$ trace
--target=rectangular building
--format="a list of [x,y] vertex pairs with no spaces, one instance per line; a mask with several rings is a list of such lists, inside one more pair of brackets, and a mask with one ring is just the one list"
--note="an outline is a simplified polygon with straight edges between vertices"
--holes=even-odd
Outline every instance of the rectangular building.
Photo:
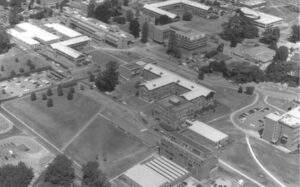
[[188,126],[187,130],[185,130],[184,134],[189,137],[194,139],[197,140],[197,137],[203,137],[200,139],[207,143],[217,147],[218,148],[219,147],[226,146],[224,145],[228,144],[229,138],[230,137],[226,134],[198,120],[194,121],[187,120],[186,123]]
[[254,9],[262,8],[266,7],[267,3],[265,0],[239,0],[238,3],[238,5],[249,8]]
[[125,183],[131,187],[170,187],[174,185],[187,178],[191,174],[187,170],[168,159],[162,156],[156,156],[144,162],[136,165],[131,168],[122,174],[119,178],[121,180]]
[[171,133],[168,138],[167,136],[163,137],[160,143],[159,149],[159,153],[163,156],[171,160],[184,168],[188,171],[191,172],[192,176],[200,180],[209,178],[214,176],[218,169],[218,161],[217,157],[212,154],[212,152],[197,142],[195,142],[180,134],[176,133]]
[[45,24],[45,26],[54,30],[70,38],[77,37],[81,36],[81,33],[77,32],[76,31],[65,26],[58,23],[47,23],[49,24]]
[[264,13],[259,11],[255,11],[255,10],[244,7],[240,9],[245,15],[246,16],[252,20],[253,24],[257,26],[262,28],[266,28],[278,26],[282,23],[283,19],[279,17]]
[[281,145],[292,151],[296,150],[300,148],[300,106],[297,106],[297,107],[280,116],[272,113],[265,116],[265,123],[263,132],[262,137],[263,138],[268,141],[275,144]]
[[128,80],[132,78],[141,74],[144,66],[146,65],[146,63],[142,61],[136,61],[138,62],[127,64],[121,65],[119,68],[119,70],[120,76],[126,80]]
[[134,37],[130,34],[123,31],[117,26],[110,25],[100,21],[93,18],[89,18],[81,16],[73,12],[67,11],[66,11],[65,15],[65,19],[67,19],[66,24],[72,28],[90,37],[95,41],[101,42],[105,42],[117,48],[128,48],[131,43],[133,43],[133,41]]

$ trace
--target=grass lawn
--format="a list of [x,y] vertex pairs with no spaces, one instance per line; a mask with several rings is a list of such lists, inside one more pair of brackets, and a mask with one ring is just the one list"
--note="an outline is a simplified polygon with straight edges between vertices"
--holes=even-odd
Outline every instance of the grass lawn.
[[292,108],[298,105],[294,102],[289,100],[279,98],[269,97],[268,97],[267,101],[271,104],[280,108],[287,111],[290,107]]
[[274,147],[264,142],[251,138],[250,141],[257,157],[269,171],[277,177],[288,186],[295,186],[299,185],[300,180],[299,177],[300,172],[299,171],[300,166],[299,155],[297,154],[287,154],[274,148]]
[[92,99],[88,97],[81,91],[76,91],[73,100],[67,100],[66,96],[67,94],[67,90],[64,90],[64,96],[57,96],[56,89],[54,89],[52,97],[54,105],[50,108],[46,106],[46,101],[42,100],[41,97],[42,93],[37,93],[37,101],[31,101],[30,96],[8,102],[5,106],[9,110],[17,116],[23,121],[34,129],[47,139],[53,143],[60,148],[77,133],[77,132],[94,114],[98,112],[100,105]]
[[92,60],[93,60],[95,64],[100,65],[103,69],[107,63],[111,61],[115,61],[118,62],[120,61],[116,58],[113,58],[115,57],[109,55],[102,52],[100,51],[102,50],[97,50],[90,53],[91,57],[92,55]]
[[66,153],[71,156],[80,163],[86,163],[87,161],[94,160],[98,157],[98,159],[102,168],[110,177],[118,174],[131,166],[131,164],[139,161],[139,157],[149,150],[137,139],[121,130],[122,129],[117,128],[109,121],[99,116],[90,125],[66,150]]
[[[48,65],[46,61],[40,58],[36,57],[32,55],[26,54],[18,54],[18,56],[9,56],[4,58],[0,60],[0,67],[3,67],[4,69],[5,70],[0,69],[1,78],[10,76],[12,71],[13,71],[17,74],[18,74],[23,73],[21,71],[19,70],[23,68],[24,71],[23,72],[29,72],[30,70],[29,66],[26,64],[29,59],[33,62],[31,63],[34,64],[35,68],[36,69],[47,66]],[[18,59],[17,61],[15,60]]]

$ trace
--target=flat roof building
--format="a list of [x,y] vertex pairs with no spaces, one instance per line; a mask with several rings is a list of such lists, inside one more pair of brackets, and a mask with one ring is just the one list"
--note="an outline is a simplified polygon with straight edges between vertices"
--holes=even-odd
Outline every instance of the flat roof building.
[[210,7],[205,5],[198,2],[193,1],[189,0],[166,0],[168,1],[158,2],[159,3],[146,4],[144,5],[143,10],[145,14],[150,16],[151,17],[156,17],[156,18],[162,15],[165,15],[174,20],[178,18],[178,15],[169,11],[173,9],[173,8],[176,9],[180,8],[190,10],[195,14],[199,14],[198,15],[206,13],[210,8]]
[[272,27],[277,26],[282,23],[283,19],[279,17],[268,14],[258,11],[248,8],[244,7],[240,10],[249,18],[251,18],[254,24],[259,27],[264,28]]
[[269,114],[265,116],[265,123],[262,138],[272,143],[281,145],[292,151],[299,149],[300,147],[300,106],[298,106],[282,115],[277,115],[273,113]]
[[266,6],[267,2],[264,0],[239,0],[238,3],[241,6],[254,9],[259,8],[264,8]]
[[247,60],[255,61],[253,62],[260,63],[267,63],[272,61],[275,55],[275,51],[267,47],[263,46],[259,46],[257,47],[248,48],[244,50],[243,49],[243,54],[240,55],[244,56]]
[[175,163],[162,156],[156,156],[144,162],[136,165],[131,168],[124,173],[120,178],[124,182],[129,185],[135,187],[168,187],[173,185],[187,178],[191,174],[187,170]]
[[87,45],[91,39],[89,37],[85,36],[79,36],[81,37],[73,38],[60,42],[58,42],[50,45],[58,53],[73,61],[80,62],[84,61],[85,57],[86,56],[77,49],[82,48],[83,48],[83,46]]
[[187,120],[185,124],[189,125],[188,130],[193,132],[203,137],[210,143],[211,143],[216,146],[223,146],[227,144],[228,142],[229,136],[226,134],[198,120],[194,121]]
[[49,23],[44,25],[47,26],[45,27],[51,28],[66,36],[71,38],[81,36],[81,33],[80,33],[76,31],[58,23]]

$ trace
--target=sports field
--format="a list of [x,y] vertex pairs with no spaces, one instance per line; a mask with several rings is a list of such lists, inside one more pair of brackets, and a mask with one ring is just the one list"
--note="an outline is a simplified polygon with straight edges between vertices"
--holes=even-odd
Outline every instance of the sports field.
[[64,90],[65,93],[64,96],[57,96],[56,90],[53,90],[53,94],[51,97],[53,100],[53,107],[47,107],[47,101],[41,99],[42,92],[37,93],[37,100],[32,102],[29,96],[19,99],[14,100],[6,103],[5,107],[11,112],[28,125],[34,129],[44,137],[54,144],[59,148],[60,148],[72,138],[87,122],[93,115],[97,113],[101,106],[98,102],[85,95],[83,91],[76,90],[74,96],[73,100],[67,100],[66,96],[67,94],[67,90]]
[[97,159],[99,161],[102,168],[108,175],[110,177],[117,175],[121,172],[127,169],[132,165],[139,161],[148,155],[149,150],[137,139],[131,135],[125,132],[119,128],[114,126],[111,121],[109,121],[100,116],[98,116],[80,136],[78,136],[74,142],[66,149],[66,153],[80,163],[85,163],[88,161]]

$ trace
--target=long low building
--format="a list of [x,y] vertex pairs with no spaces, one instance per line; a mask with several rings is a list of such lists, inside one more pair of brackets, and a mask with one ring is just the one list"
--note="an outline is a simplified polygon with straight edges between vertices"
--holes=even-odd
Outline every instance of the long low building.
[[193,1],[189,0],[169,0],[165,1],[156,3],[148,4],[144,5],[143,10],[143,12],[147,15],[151,17],[155,17],[156,18],[162,15],[165,15],[174,20],[178,18],[178,15],[174,13],[170,12],[170,10],[175,9],[182,9],[191,11],[194,14],[201,15],[206,13],[210,8],[210,7],[205,5],[198,2]]
[[135,165],[124,173],[120,178],[122,181],[132,187],[169,187],[187,178],[191,174],[187,170],[177,164],[166,158],[162,156],[156,156],[140,164]]
[[80,35],[82,34],[78,32],[63,25],[58,23],[48,23],[46,24],[45,25],[45,26],[54,30],[66,36],[71,38],[76,37],[82,36]]
[[257,26],[263,28],[267,28],[277,26],[282,23],[283,19],[279,17],[268,14],[258,11],[244,7],[240,9],[248,18],[252,19],[253,23]]
[[85,55],[79,51],[81,49],[88,44],[91,39],[89,37],[85,36],[81,36],[81,37],[74,38],[60,42],[59,42],[52,44],[51,45],[52,48],[55,49],[58,54],[64,56],[70,60],[79,63],[84,61],[86,57],[86,55]]
[[[219,147],[226,146],[224,145],[228,144],[229,138],[230,137],[226,134],[204,123],[200,121],[193,121],[187,120],[186,123],[189,126],[188,129],[189,132],[184,132],[186,136],[192,137],[196,137],[194,138],[197,139],[197,136],[203,137],[207,143],[213,144],[214,146]],[[192,132],[194,133],[189,133]]]

